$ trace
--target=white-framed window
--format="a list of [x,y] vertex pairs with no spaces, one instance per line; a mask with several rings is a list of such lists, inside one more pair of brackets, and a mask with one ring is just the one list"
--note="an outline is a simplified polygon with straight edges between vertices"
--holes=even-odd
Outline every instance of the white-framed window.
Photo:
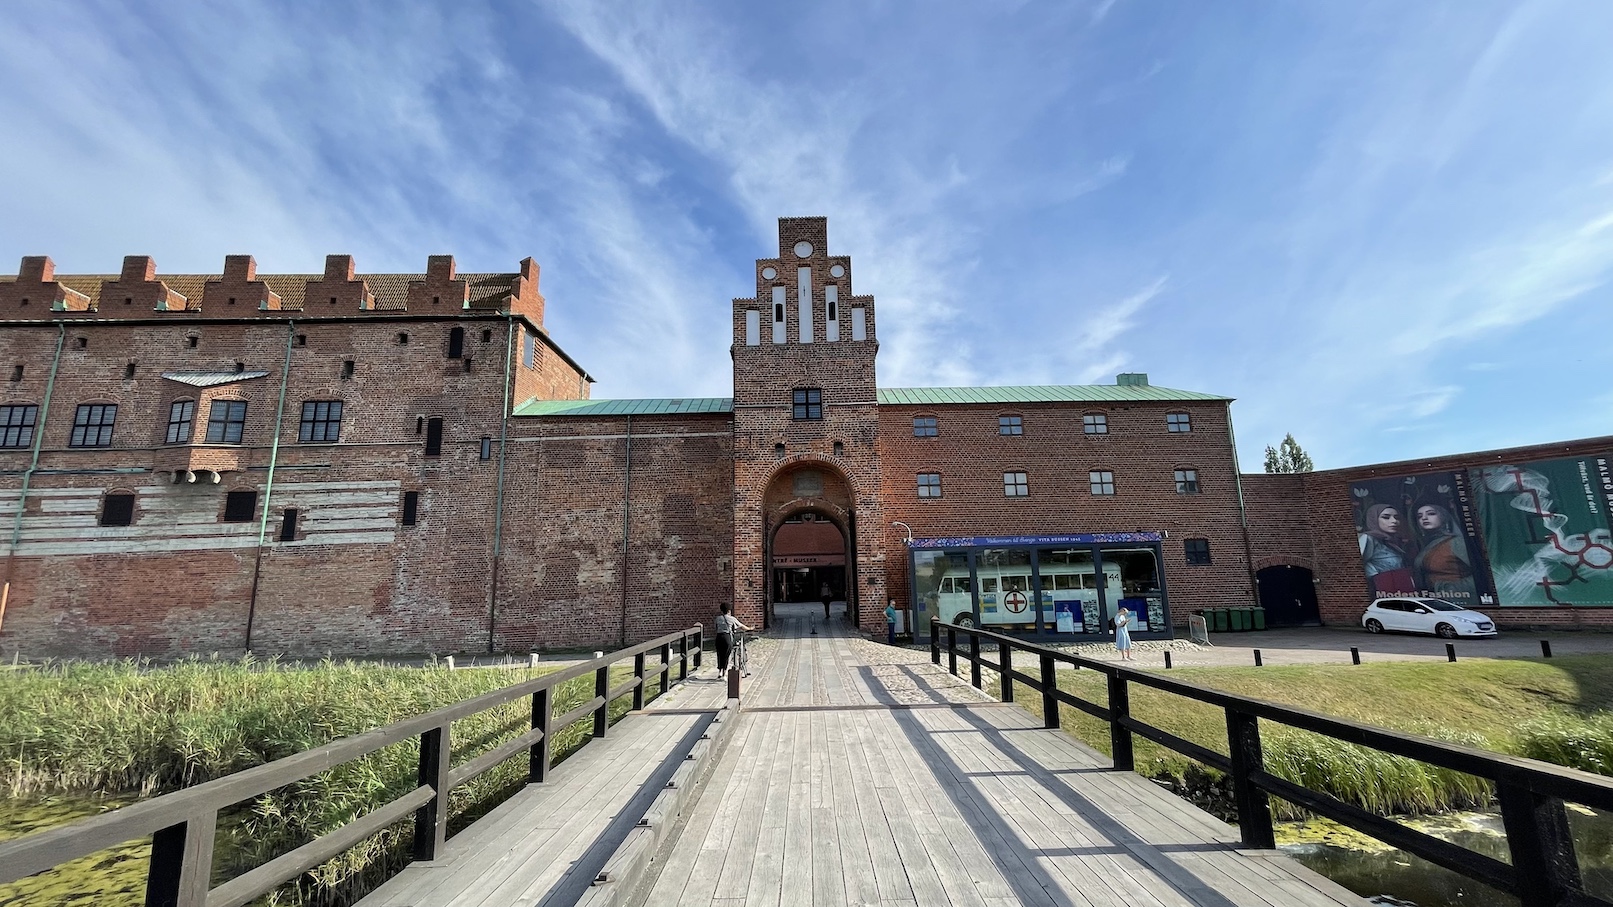
[[1116,493],[1113,471],[1101,470],[1091,470],[1089,474],[1089,479],[1091,495],[1111,496]]
[[1003,472],[1004,495],[1008,497],[1018,497],[1029,496],[1027,473],[1022,471]]

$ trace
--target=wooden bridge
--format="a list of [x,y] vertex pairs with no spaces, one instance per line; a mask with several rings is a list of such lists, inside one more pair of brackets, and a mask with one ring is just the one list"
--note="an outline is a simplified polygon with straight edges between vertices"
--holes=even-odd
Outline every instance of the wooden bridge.
[[[737,700],[709,662],[702,668],[700,628],[673,634],[449,707],[56,830],[0,844],[0,883],[38,872],[135,837],[152,835],[146,903],[155,907],[238,907],[412,815],[414,862],[360,902],[362,907],[493,907],[497,905],[798,905],[1260,907],[1360,905],[1366,901],[1273,850],[1269,794],[1281,797],[1517,897],[1524,907],[1613,905],[1584,890],[1563,801],[1613,810],[1613,779],[1406,735],[1192,686],[1161,674],[1066,655],[976,628],[938,627],[930,653],[879,646],[821,619],[814,606],[781,613],[775,634],[760,643]],[[1263,771],[1260,722],[1282,724],[1475,775],[1494,785],[1511,849],[1510,863],[1468,851]],[[251,797],[412,737],[419,738],[419,785],[351,823],[213,887],[213,846],[220,812]],[[1225,772],[1233,782],[1241,826],[1228,826],[1131,771],[1134,733]],[[1130,716],[1128,688],[1136,683],[1226,709],[1229,755],[1175,737]],[[448,840],[447,793],[504,761],[526,755],[532,784]],[[455,761],[450,730],[455,720],[530,697],[532,728],[486,752]],[[1058,729],[1062,707],[1081,709],[1109,723],[1113,757],[1103,757]],[[1108,675],[1107,703],[1087,702],[1055,687],[1060,661]],[[548,744],[561,727],[592,719],[594,740],[553,768]],[[557,716],[551,695],[560,683],[593,675],[595,697]],[[1016,689],[1039,696],[1041,717],[1011,703]],[[981,693],[983,675],[1009,679],[998,700]],[[609,704],[629,696],[634,710],[612,725]],[[631,659],[633,678],[611,687],[613,665]]]

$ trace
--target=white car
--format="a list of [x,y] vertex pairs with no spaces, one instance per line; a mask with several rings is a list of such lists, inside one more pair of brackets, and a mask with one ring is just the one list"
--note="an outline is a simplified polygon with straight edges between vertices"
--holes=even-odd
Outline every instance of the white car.
[[1493,620],[1483,613],[1468,610],[1456,604],[1438,598],[1384,598],[1376,601],[1367,608],[1362,618],[1362,624],[1371,633],[1394,631],[1435,634],[1443,638],[1472,637],[1492,637],[1498,635]]

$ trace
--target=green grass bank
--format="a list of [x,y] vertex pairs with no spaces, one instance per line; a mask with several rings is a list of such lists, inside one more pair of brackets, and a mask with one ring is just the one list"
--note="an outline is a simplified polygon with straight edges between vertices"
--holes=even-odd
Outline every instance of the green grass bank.
[[[102,664],[68,663],[9,673],[0,687],[0,781],[8,795],[0,807],[0,841],[77,818],[107,807],[197,784],[545,674],[556,668],[459,670],[402,668],[337,662],[295,667],[268,661],[196,660],[156,669],[134,662]],[[233,877],[334,828],[415,787],[419,744],[412,739],[250,801],[221,818],[215,878]],[[139,842],[0,888],[0,903],[52,903],[90,881],[98,904],[141,903],[147,842]],[[403,864],[412,828],[402,822],[268,897],[262,903],[318,905],[346,903]],[[454,762],[460,763],[527,730],[530,720],[530,703],[525,698],[453,724]],[[451,831],[459,829],[525,782],[526,763],[518,757],[452,793]],[[560,715],[593,695],[592,676],[566,682],[556,692],[554,711]],[[578,748],[592,731],[585,721],[557,734],[551,748],[557,762]],[[612,704],[613,716],[625,713],[631,701],[624,697]]]
[[[1296,706],[1373,725],[1606,774],[1613,771],[1613,659],[1590,655],[1544,659],[1467,659],[1454,663],[1404,663],[1180,669],[1169,672],[1172,678],[1244,696]],[[1382,814],[1422,815],[1489,804],[1492,794],[1487,783],[1473,777],[1263,722],[1262,739],[1268,771]],[[1130,693],[1133,716],[1225,755],[1228,750],[1223,710],[1134,684]],[[1224,780],[1171,750],[1135,737],[1136,765],[1142,774],[1169,780],[1179,791],[1225,815],[1230,803]],[[1060,711],[1065,729],[1101,753],[1110,753],[1109,725],[1067,706]],[[1094,671],[1059,671],[1059,687],[1100,705],[1107,702],[1105,677]],[[1283,818],[1299,818],[1299,811],[1277,800],[1274,805]],[[1039,714],[1040,699],[1021,692],[1019,700]]]

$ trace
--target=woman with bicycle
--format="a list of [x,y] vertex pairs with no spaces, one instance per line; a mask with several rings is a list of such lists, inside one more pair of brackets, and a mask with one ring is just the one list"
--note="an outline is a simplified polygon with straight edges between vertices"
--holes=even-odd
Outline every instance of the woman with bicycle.
[[731,653],[737,633],[748,632],[753,629],[745,625],[732,615],[732,604],[725,603],[720,606],[720,613],[715,620],[716,643],[719,673],[727,672]]

